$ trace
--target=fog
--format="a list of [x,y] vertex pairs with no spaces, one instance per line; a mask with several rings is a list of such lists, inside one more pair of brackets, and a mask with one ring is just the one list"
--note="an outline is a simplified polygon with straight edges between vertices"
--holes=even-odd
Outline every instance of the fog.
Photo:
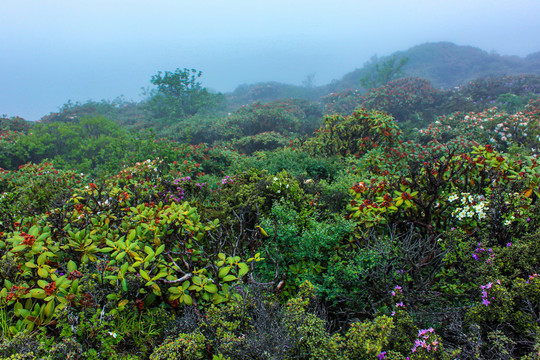
[[222,92],[232,91],[239,84],[272,81],[299,84],[310,74],[315,74],[315,85],[325,84],[361,66],[375,54],[382,56],[426,42],[449,41],[461,45],[469,45],[504,55],[526,55],[540,50],[540,2],[536,0],[475,0],[444,2],[429,0],[412,1],[306,0],[195,1],[173,0],[140,1],[134,0],[83,0],[19,1],[0,0],[0,79],[0,114],[34,120],[56,110],[69,99],[76,101],[111,99],[123,94],[126,99],[141,100],[142,88],[150,87],[150,77],[157,72],[179,68],[194,68],[203,71],[203,86]]

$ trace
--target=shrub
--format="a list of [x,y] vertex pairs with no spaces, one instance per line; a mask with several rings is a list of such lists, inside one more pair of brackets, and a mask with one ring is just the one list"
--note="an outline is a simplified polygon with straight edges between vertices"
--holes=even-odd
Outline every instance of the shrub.
[[181,333],[177,335],[175,339],[168,339],[163,344],[156,348],[150,356],[150,360],[171,360],[175,359],[190,360],[199,360],[205,358],[206,342],[205,336],[199,332],[193,332],[195,333],[185,334]]
[[348,116],[334,115],[325,117],[323,126],[319,129],[315,131],[315,136],[304,143],[305,148],[313,153],[325,155],[340,155],[344,156],[348,154],[354,155],[358,157],[363,155],[368,151],[374,148],[388,149],[396,144],[400,138],[401,133],[397,125],[392,117],[384,113],[376,111],[367,111],[363,108],[354,112],[352,116]]

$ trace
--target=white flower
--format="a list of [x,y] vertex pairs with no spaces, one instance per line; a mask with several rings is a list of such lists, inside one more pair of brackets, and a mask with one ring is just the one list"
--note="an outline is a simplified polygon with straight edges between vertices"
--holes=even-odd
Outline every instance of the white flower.
[[118,335],[114,332],[110,332],[109,330],[109,333],[108,331],[109,335],[113,336],[115,339],[117,336]]
[[278,179],[279,178],[275,177],[274,176],[273,181],[277,181]]

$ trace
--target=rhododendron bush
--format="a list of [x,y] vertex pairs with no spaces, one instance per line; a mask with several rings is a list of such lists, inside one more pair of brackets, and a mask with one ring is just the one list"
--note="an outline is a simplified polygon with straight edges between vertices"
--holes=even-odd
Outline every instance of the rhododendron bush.
[[[524,78],[471,83],[462,90],[438,91],[421,79],[398,79],[363,96],[353,91],[326,96],[326,111],[332,114],[320,119],[320,106],[300,99],[248,104],[227,116],[197,125],[194,116],[176,139],[210,138],[215,144],[190,144],[157,137],[152,133],[131,133],[104,118],[86,118],[35,125],[32,130],[0,126],[0,162],[0,235],[0,358],[261,359],[535,359],[538,355],[540,326],[540,217],[539,100],[514,108],[491,106],[475,109],[472,98],[492,86],[490,97],[512,92],[525,99],[526,88],[534,89],[534,79]],[[451,108],[462,101],[471,107]]]

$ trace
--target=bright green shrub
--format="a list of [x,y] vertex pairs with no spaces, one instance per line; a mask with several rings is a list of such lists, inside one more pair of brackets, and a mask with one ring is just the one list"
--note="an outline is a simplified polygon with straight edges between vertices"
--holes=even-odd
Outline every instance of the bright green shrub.
[[378,317],[377,317],[372,321],[358,322],[351,325],[346,335],[346,345],[348,358],[374,358],[378,356],[388,344],[390,335],[394,326],[392,318],[383,315]]
[[298,148],[284,147],[271,151],[259,152],[254,154],[250,157],[245,157],[236,163],[238,171],[248,168],[255,168],[261,170],[266,170],[270,173],[277,173],[285,171],[292,176],[297,177],[306,177],[305,181],[318,180],[325,179],[330,182],[332,181],[343,165],[342,159],[337,156],[320,156],[314,155],[304,149]]
[[206,351],[206,338],[202,333],[198,332],[187,334],[178,334],[176,338],[166,340],[163,344],[156,348],[150,356],[150,360],[175,360],[179,359],[184,360],[199,360],[207,358],[205,355]]
[[337,359],[341,358],[340,350],[335,338],[333,338],[326,332],[323,320],[312,314],[306,312],[306,308],[309,303],[309,298],[305,298],[301,296],[290,300],[285,306],[284,324],[285,328],[293,338],[295,343],[294,356],[303,359],[318,359],[322,358],[329,359]]
[[43,332],[35,333],[20,333],[16,335],[11,339],[3,338],[0,344],[0,359],[4,360],[25,359],[38,359],[50,360],[72,358],[83,358],[84,353],[81,345],[72,338],[63,338],[57,342],[47,338]]
[[281,295],[286,299],[296,294],[297,288],[303,282],[308,279],[314,283],[319,283],[326,270],[333,262],[333,258],[340,243],[352,233],[354,225],[339,217],[325,220],[319,219],[309,213],[298,212],[285,202],[275,202],[269,214],[261,219],[261,226],[266,229],[269,237],[260,251],[267,254],[270,258],[274,259],[274,263],[266,262],[257,268],[257,274],[265,281],[271,281],[276,275],[276,265],[279,269],[279,276],[286,279]]

